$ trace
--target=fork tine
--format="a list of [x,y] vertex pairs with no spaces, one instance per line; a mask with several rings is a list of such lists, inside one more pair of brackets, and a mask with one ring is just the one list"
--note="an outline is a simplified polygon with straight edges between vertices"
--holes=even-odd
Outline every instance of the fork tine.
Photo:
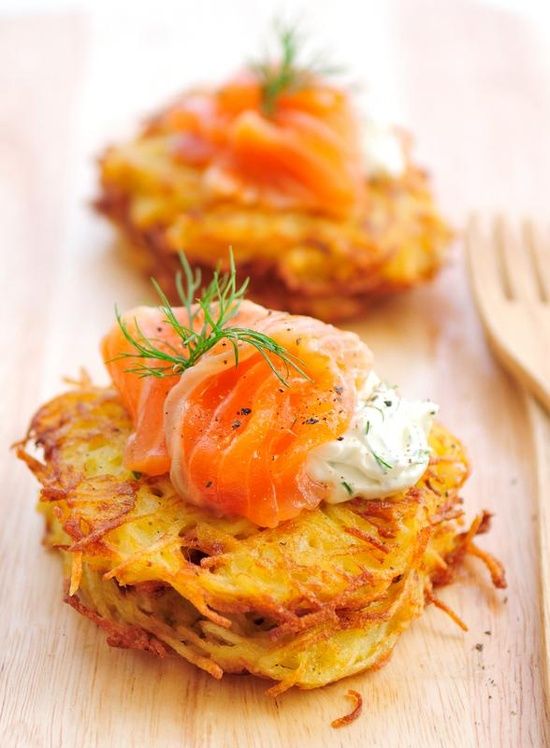
[[468,268],[477,304],[483,304],[488,297],[500,297],[504,295],[501,283],[501,275],[499,269],[499,260],[495,243],[490,237],[486,229],[477,215],[472,214],[469,219],[465,235],[465,244]]
[[529,245],[524,241],[520,241],[518,233],[514,227],[500,215],[495,219],[493,232],[495,241],[501,262],[501,269],[508,298],[524,301],[536,301],[541,297],[532,256]]
[[[503,219],[491,222],[492,236],[487,232],[486,225],[473,217],[469,222],[466,234],[466,250],[473,294],[488,341],[495,354],[516,379],[544,403],[550,411],[550,306],[540,302],[540,288],[536,284],[534,254],[522,233],[522,246]],[[534,240],[545,283],[550,269],[550,241]],[[506,297],[503,270],[506,270],[513,301]],[[527,292],[534,285],[537,292],[524,301],[518,296]]]
[[530,220],[523,221],[523,234],[525,241],[531,252],[536,276],[538,281],[540,298],[543,302],[550,303],[550,238],[547,231],[544,236],[542,230]]

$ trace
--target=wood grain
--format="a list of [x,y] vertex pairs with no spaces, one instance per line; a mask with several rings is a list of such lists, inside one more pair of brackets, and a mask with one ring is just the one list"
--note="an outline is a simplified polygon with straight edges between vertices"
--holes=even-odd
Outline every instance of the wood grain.
[[[227,11],[224,2],[166,3],[154,14],[124,2],[99,5],[92,15],[0,18],[0,120],[3,342],[0,372],[2,388],[1,517],[1,698],[0,741],[1,746],[323,746],[542,746],[547,744],[542,664],[541,585],[539,534],[533,431],[522,394],[491,358],[472,304],[460,252],[434,285],[380,305],[358,328],[375,351],[379,370],[410,395],[429,395],[441,404],[441,418],[467,443],[474,468],[464,496],[471,514],[483,506],[496,513],[493,530],[481,543],[505,561],[510,586],[506,594],[495,594],[475,561],[457,585],[441,594],[470,625],[466,636],[433,608],[403,636],[386,668],[318,691],[290,693],[275,702],[264,695],[266,684],[249,677],[226,677],[219,683],[175,658],[159,661],[143,654],[109,649],[95,627],[62,604],[58,560],[40,547],[41,521],[33,509],[37,486],[6,447],[23,433],[35,407],[62,387],[60,378],[84,365],[103,382],[96,342],[111,320],[114,300],[123,307],[148,298],[147,286],[127,272],[111,245],[111,233],[86,207],[93,191],[93,156],[107,140],[121,134],[136,116],[182,85],[203,77],[218,77],[250,52],[276,4],[239,0]],[[359,17],[352,2],[310,5],[313,29],[325,30],[352,67],[417,135],[421,158],[433,168],[442,202],[458,226],[473,207],[535,214],[546,208],[550,177],[547,134],[550,123],[550,83],[536,28],[508,14],[467,2],[420,1],[367,4]],[[346,711],[348,687],[364,695],[363,717],[350,726],[335,732],[329,722]]]

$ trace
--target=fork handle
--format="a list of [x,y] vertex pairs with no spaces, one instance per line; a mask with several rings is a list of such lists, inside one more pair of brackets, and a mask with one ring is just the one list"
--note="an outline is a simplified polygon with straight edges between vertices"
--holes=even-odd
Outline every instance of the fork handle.
[[550,499],[550,417],[539,404],[532,397],[527,397],[527,409],[534,441],[534,448],[536,461],[538,533],[540,565],[540,583],[541,613],[543,628],[542,654],[545,667],[544,682],[547,705],[550,710]]

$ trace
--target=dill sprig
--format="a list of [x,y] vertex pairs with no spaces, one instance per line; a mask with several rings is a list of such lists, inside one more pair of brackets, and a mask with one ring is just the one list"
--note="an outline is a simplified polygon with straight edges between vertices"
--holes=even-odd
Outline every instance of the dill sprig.
[[[271,337],[251,328],[229,326],[238,311],[248,287],[249,279],[237,286],[234,258],[230,249],[229,258],[230,265],[228,274],[216,270],[211,281],[201,292],[202,278],[200,270],[193,271],[184,253],[179,253],[182,269],[176,275],[176,287],[179,298],[187,312],[188,324],[184,325],[179,322],[168,299],[156,280],[152,278],[152,283],[161,301],[160,309],[166,321],[177,335],[179,339],[177,347],[161,339],[147,337],[134,317],[134,323],[137,335],[133,335],[116,307],[115,312],[117,322],[125,338],[134,350],[121,353],[113,360],[127,358],[139,362],[127,371],[142,377],[148,376],[161,377],[180,374],[194,365],[206,353],[223,340],[228,341],[233,351],[235,366],[239,364],[239,347],[244,344],[251,345],[259,353],[282,384],[288,386],[287,379],[292,369],[309,380],[308,376],[301,367],[299,360]],[[275,364],[276,359],[283,363],[285,377]],[[155,366],[151,361],[160,363]]]
[[295,27],[288,26],[276,21],[275,28],[278,42],[280,46],[280,55],[278,60],[274,60],[268,55],[262,60],[250,62],[250,69],[258,76],[261,86],[261,106],[263,113],[267,116],[272,116],[276,109],[278,99],[284,93],[298,90],[308,85],[315,76],[324,76],[333,75],[341,72],[341,68],[326,64],[321,53],[300,61],[301,46],[304,40]]
[[353,489],[351,485],[347,482],[343,480],[342,479],[341,484],[344,488],[350,497],[353,493]]
[[376,453],[372,449],[369,444],[370,450],[376,462],[383,472],[386,472],[394,468],[394,465],[390,464],[382,458]]

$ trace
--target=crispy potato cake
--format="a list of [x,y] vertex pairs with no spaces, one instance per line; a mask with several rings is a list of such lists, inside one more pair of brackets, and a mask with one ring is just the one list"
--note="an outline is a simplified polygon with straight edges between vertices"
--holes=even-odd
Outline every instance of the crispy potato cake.
[[359,115],[349,86],[331,83],[331,72],[304,56],[302,34],[294,27],[275,27],[279,55],[251,62],[219,86],[189,88],[155,114],[129,143],[109,147],[100,159],[100,192],[95,206],[118,227],[131,248],[130,256],[164,285],[174,303],[177,299],[173,282],[177,251],[184,251],[193,265],[202,267],[207,276],[227,255],[227,246],[232,246],[240,274],[250,277],[250,297],[268,307],[333,320],[360,315],[368,300],[413,286],[432,277],[441,264],[451,233],[434,205],[427,174],[410,160],[411,141],[406,133]]
[[206,277],[227,255],[227,246],[232,245],[240,276],[250,278],[250,298],[268,307],[306,314],[328,320],[351,318],[362,313],[367,303],[381,296],[400,291],[432,278],[442,264],[452,233],[437,211],[432,198],[427,174],[407,160],[406,171],[399,177],[377,176],[365,180],[367,209],[359,215],[339,218],[302,210],[278,210],[227,201],[211,204],[205,191],[201,169],[174,160],[171,151],[172,135],[149,127],[129,144],[109,148],[100,160],[101,192],[95,206],[116,225],[124,239],[124,250],[129,259],[148,275],[155,275],[173,302],[177,300],[173,281],[178,264],[177,252],[183,248],[192,264],[203,269]]
[[[223,673],[247,672],[277,681],[271,692],[277,694],[292,686],[312,689],[385,662],[401,634],[431,600],[442,607],[432,589],[451,580],[455,568],[469,552],[486,560],[496,586],[505,585],[502,567],[473,544],[475,534],[487,530],[489,515],[478,516],[469,529],[464,529],[459,491],[469,471],[461,444],[440,425],[433,428],[430,441],[433,453],[429,467],[419,483],[408,491],[380,500],[355,499],[339,505],[324,504],[272,529],[262,529],[244,518],[217,517],[207,510],[190,504],[176,494],[167,477],[142,477],[123,468],[123,450],[133,425],[114,390],[94,387],[87,382],[51,401],[36,413],[27,437],[17,450],[42,484],[39,507],[46,520],[46,544],[62,553],[66,583],[65,601],[103,628],[110,645],[143,649],[160,656],[173,651],[219,679]],[[30,454],[25,447],[32,440],[43,451],[42,462]]]

